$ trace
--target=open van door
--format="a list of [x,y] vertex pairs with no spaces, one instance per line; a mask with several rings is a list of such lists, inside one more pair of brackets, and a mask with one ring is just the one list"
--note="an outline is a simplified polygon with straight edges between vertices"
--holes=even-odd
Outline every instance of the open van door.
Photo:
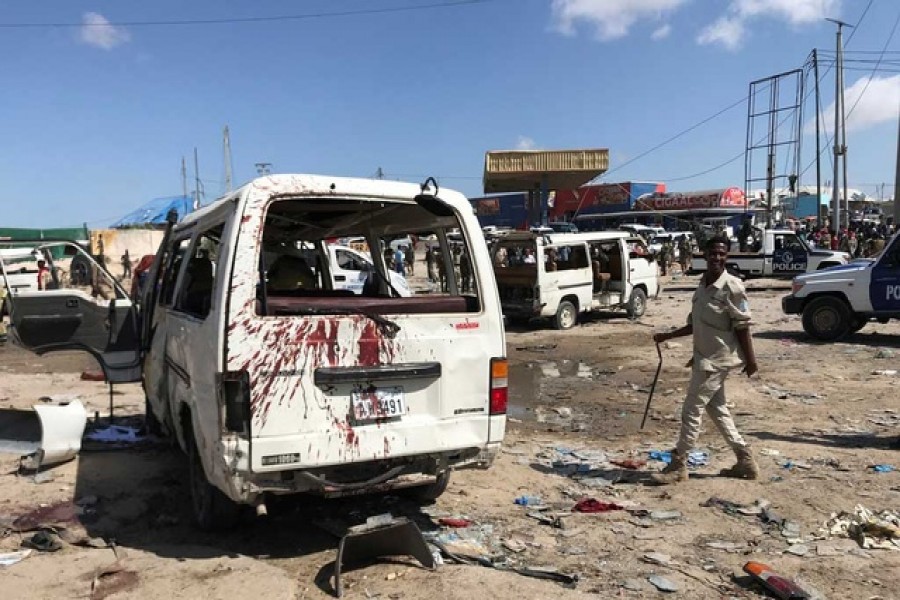
[[[35,247],[42,259],[41,271],[36,276],[40,282],[35,289],[24,290],[9,298],[10,310],[10,339],[18,345],[39,355],[54,351],[81,350],[93,355],[102,368],[107,381],[114,383],[139,381],[141,375],[140,344],[136,308],[119,282],[78,244],[71,241],[37,241]],[[71,265],[89,266],[89,276],[72,278]]]

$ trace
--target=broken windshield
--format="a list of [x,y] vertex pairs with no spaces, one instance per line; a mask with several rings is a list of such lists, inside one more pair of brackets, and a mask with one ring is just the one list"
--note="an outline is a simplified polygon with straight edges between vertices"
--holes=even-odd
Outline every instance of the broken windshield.
[[272,201],[266,213],[260,256],[258,290],[258,314],[274,316],[360,314],[370,318],[380,314],[396,314],[406,312],[472,312],[480,310],[480,295],[470,244],[456,215],[436,216],[411,201],[402,201],[332,198],[293,198]]

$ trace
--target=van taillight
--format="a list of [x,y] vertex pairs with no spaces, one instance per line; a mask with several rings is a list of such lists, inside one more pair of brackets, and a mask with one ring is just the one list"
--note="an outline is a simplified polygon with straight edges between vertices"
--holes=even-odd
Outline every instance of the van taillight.
[[249,419],[250,393],[249,377],[247,371],[238,371],[236,372],[227,372],[222,375],[221,391],[225,412],[225,427],[228,431],[237,432],[244,432]]
[[508,398],[508,362],[506,358],[491,358],[490,364],[489,415],[496,415],[504,414],[507,412]]

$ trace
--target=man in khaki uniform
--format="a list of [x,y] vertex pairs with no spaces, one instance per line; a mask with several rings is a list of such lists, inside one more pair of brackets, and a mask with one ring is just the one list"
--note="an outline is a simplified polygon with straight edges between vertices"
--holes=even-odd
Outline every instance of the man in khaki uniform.
[[737,478],[756,479],[760,476],[750,448],[737,430],[726,404],[724,384],[730,369],[743,365],[742,371],[751,376],[758,370],[749,329],[750,313],[746,292],[740,280],[727,272],[725,268],[728,251],[728,240],[720,235],[708,240],[706,247],[707,270],[693,296],[692,309],[685,326],[670,332],[654,334],[654,341],[658,344],[672,338],[693,335],[694,352],[691,360],[692,374],[682,411],[682,422],[679,440],[672,454],[672,462],[656,478],[658,483],[672,483],[688,479],[686,458],[699,436],[703,410],[705,410],[739,459],[734,467],[722,471],[720,475]]

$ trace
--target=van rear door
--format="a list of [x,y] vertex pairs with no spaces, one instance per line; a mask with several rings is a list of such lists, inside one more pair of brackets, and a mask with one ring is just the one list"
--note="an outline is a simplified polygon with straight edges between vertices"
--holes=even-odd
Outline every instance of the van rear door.
[[[406,184],[346,181],[333,189],[323,186],[317,197],[312,182],[301,192],[285,187],[247,198],[233,267],[226,360],[227,377],[247,380],[251,470],[261,472],[403,458],[442,461],[447,465],[473,459],[491,443],[500,443],[505,429],[505,381],[496,367],[492,394],[492,360],[505,357],[502,322],[485,243],[464,198],[458,195],[452,216],[438,216],[411,201],[418,188]],[[305,274],[309,265],[291,249],[303,246],[320,248],[323,237],[366,236],[375,268],[359,295],[333,287],[327,278],[312,282]],[[437,237],[439,260],[432,277],[421,267],[409,283],[415,293],[405,297],[392,287],[388,274],[391,240],[408,235]],[[463,232],[459,243],[452,243],[446,234],[456,227]],[[416,261],[424,260],[424,244],[415,247]],[[265,282],[260,278],[260,262],[265,265]]]

